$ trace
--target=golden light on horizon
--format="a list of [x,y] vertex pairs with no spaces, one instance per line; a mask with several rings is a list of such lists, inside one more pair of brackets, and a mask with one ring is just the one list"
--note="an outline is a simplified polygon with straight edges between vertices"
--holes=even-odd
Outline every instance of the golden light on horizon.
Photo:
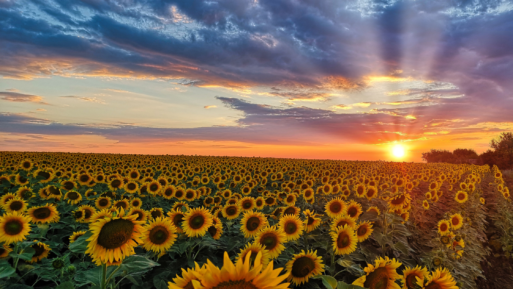
[[406,150],[404,146],[400,144],[395,144],[392,148],[392,155],[397,158],[403,158],[405,156],[406,152]]

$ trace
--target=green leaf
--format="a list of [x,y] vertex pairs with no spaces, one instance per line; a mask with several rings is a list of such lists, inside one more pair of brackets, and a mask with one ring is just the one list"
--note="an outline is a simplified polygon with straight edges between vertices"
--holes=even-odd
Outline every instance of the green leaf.
[[[81,287],[88,284],[97,285],[99,284],[100,276],[102,268],[101,266],[98,266],[90,270],[81,270],[76,272],[74,278],[77,283],[77,287]],[[115,267],[113,266],[108,266],[111,267]]]
[[8,260],[2,260],[0,263],[0,279],[9,277],[10,276],[17,271],[6,261]]
[[151,268],[153,267],[160,266],[160,264],[149,259],[145,257],[137,255],[133,255],[128,257],[123,261],[121,271],[127,271],[128,274],[135,272],[142,271],[146,271]]
[[322,276],[317,276],[313,278],[316,279],[322,279],[322,282],[324,286],[328,289],[337,289],[337,281],[334,277],[327,275],[320,275]]
[[35,253],[35,249],[31,248],[33,247],[28,247],[24,249],[23,249],[20,254],[17,254],[13,252],[10,252],[9,255],[10,256],[13,258],[18,258],[24,260],[31,260],[33,256]]
[[408,254],[408,250],[406,246],[401,242],[398,242],[394,244],[394,248],[400,251],[404,254],[406,255]]
[[339,281],[337,287],[335,288],[340,289],[365,289],[365,288],[355,285],[348,284],[342,281]]
[[345,267],[349,267],[353,265],[355,263],[352,260],[348,259],[338,259],[337,262],[340,266]]
[[71,252],[85,254],[86,249],[87,251],[88,242],[86,241],[91,235],[92,237],[92,232],[88,231],[87,233],[81,236],[74,242],[69,245],[69,248]]
[[129,281],[138,286],[139,286],[139,284],[133,276],[129,275],[126,276],[126,277]]
[[58,286],[54,288],[56,289],[74,289],[75,287],[73,283],[74,282],[68,281],[66,282],[62,283]]

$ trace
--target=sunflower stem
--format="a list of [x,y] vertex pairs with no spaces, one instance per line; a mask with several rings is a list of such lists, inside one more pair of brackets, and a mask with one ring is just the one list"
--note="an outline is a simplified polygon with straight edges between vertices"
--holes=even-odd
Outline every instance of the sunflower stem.
[[102,264],[102,270],[100,284],[100,288],[102,289],[106,289],[106,280],[107,270],[107,266],[106,264]]
[[[20,257],[16,257],[14,261],[14,267],[16,273],[18,262],[19,262],[19,258]],[[15,246],[14,251],[15,252],[17,256],[19,255],[18,252],[18,246],[19,242],[16,242]],[[22,250],[21,249],[20,254],[24,251]]]
[[106,284],[109,284],[110,280],[114,277],[115,279],[115,273],[121,269],[121,265],[119,265],[109,276],[107,279]]

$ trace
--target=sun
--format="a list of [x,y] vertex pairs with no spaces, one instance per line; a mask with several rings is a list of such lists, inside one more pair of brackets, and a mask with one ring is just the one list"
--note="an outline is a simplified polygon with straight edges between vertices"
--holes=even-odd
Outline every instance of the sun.
[[405,148],[404,146],[400,144],[397,144],[392,147],[392,155],[397,158],[401,158],[405,156]]

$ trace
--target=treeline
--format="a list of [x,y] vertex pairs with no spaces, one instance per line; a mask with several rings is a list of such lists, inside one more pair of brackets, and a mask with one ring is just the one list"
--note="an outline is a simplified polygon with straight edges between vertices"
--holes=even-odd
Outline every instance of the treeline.
[[440,162],[459,164],[463,164],[465,163],[483,165],[487,164],[491,166],[496,165],[502,170],[509,169],[513,169],[513,132],[504,132],[497,138],[492,140],[490,144],[490,149],[479,155],[472,149],[457,149],[452,152],[447,150],[441,150],[433,149],[429,152],[422,153],[422,158],[429,163]]

